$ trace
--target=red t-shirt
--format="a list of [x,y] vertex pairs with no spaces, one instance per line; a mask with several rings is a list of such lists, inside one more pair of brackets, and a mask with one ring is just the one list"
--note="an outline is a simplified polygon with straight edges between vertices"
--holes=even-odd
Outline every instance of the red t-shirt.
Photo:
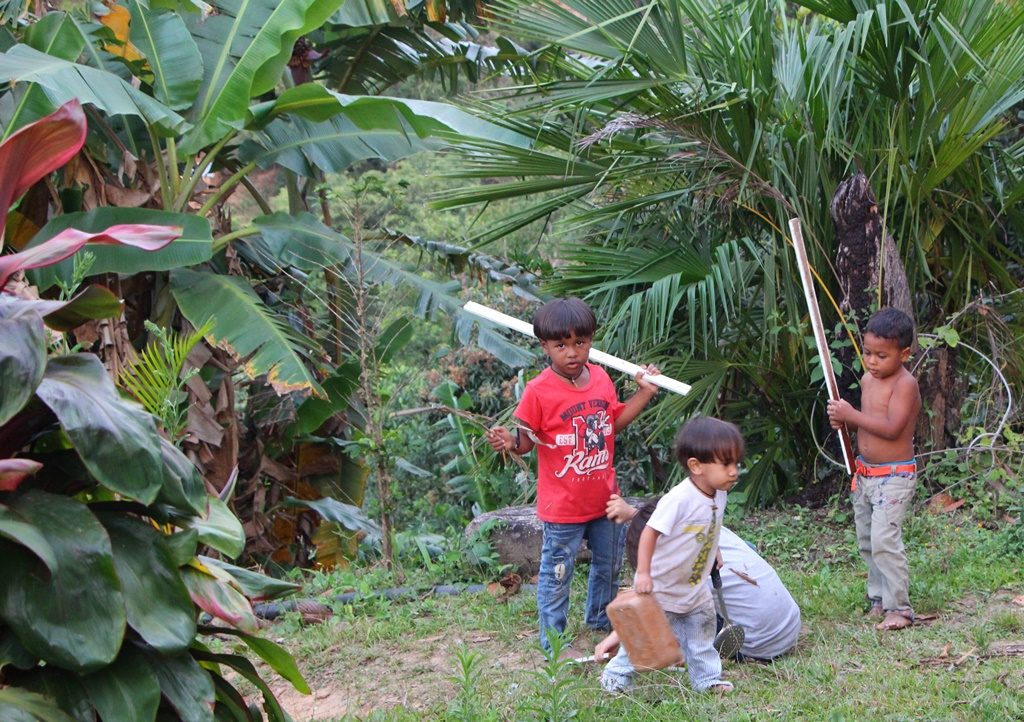
[[589,381],[584,387],[574,388],[548,368],[527,384],[515,416],[534,432],[541,443],[537,445],[538,463],[537,514],[542,521],[558,523],[578,523],[603,517],[610,494],[618,492],[614,468],[614,420],[625,405],[619,402],[612,380],[602,368],[588,363]]

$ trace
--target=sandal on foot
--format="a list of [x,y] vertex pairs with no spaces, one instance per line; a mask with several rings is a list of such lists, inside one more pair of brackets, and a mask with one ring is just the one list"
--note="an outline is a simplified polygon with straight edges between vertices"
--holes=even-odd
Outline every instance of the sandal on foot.
[[876,629],[882,631],[893,631],[906,628],[912,626],[914,622],[913,612],[892,611],[888,611],[885,616],[884,620],[880,623],[875,625]]
[[734,691],[734,686],[731,682],[723,680],[718,680],[707,689],[716,694],[721,695],[729,694]]

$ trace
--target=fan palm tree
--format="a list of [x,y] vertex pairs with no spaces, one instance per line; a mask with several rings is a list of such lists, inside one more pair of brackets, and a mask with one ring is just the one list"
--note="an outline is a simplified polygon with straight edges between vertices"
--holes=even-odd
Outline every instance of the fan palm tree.
[[[1006,136],[1014,121],[1010,111],[1024,96],[1024,3],[989,0],[882,1],[826,0],[786,3],[769,0],[499,0],[491,6],[497,30],[533,44],[550,61],[551,73],[491,101],[496,118],[536,140],[530,149],[479,141],[463,144],[466,177],[505,177],[508,182],[443,195],[437,205],[448,207],[531,193],[547,194],[531,212],[500,219],[475,234],[481,244],[558,210],[566,227],[586,232],[585,241],[559,250],[567,264],[549,290],[583,295],[604,313],[607,348],[658,359],[662,369],[695,385],[691,396],[662,404],[659,418],[666,427],[696,409],[743,420],[756,459],[745,487],[751,501],[769,500],[794,480],[813,480],[823,421],[809,369],[815,366],[802,292],[784,231],[788,218],[800,217],[823,292],[835,288],[830,201],[839,183],[859,170],[866,174],[907,271],[919,326],[938,324],[977,295],[997,296],[1019,287],[1020,253],[1021,142]],[[835,335],[835,345],[853,343],[851,333]]]

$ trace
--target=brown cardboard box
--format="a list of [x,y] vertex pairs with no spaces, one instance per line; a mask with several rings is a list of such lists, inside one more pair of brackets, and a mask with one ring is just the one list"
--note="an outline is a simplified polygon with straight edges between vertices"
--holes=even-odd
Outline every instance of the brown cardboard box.
[[632,664],[637,670],[651,670],[660,669],[678,664],[684,657],[664,612],[652,594],[637,594],[631,589],[623,589],[607,607],[606,611],[613,628],[618,634],[621,643],[625,646]]

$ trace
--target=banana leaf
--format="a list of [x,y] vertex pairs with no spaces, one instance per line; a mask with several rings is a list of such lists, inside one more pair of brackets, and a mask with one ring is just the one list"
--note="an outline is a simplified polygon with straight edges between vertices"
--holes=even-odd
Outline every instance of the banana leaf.
[[113,74],[90,66],[67,61],[19,44],[0,55],[0,82],[7,84],[24,83],[36,83],[53,104],[58,106],[76,99],[83,104],[90,104],[110,115],[128,115],[140,118],[161,135],[174,135],[184,131],[188,124],[180,115]]
[[[530,144],[529,138],[444,103],[385,97],[343,95],[302,86],[290,92],[296,95],[282,94],[280,110],[289,116],[275,119],[245,142],[238,153],[241,159],[264,167],[280,164],[302,175],[311,176],[317,171],[340,172],[355,162],[369,158],[394,161],[422,151],[444,148],[456,137],[499,142],[512,147],[524,147]],[[275,108],[259,110],[265,115],[274,114]]]
[[25,44],[41,52],[72,62],[79,58],[85,48],[86,40],[78,27],[66,12],[55,11],[46,14],[27,27],[22,38]]
[[[97,233],[125,223],[157,227],[175,227],[179,231],[167,242],[157,247],[100,245],[91,244],[86,248],[75,248],[76,253],[87,250],[94,259],[90,274],[113,273],[128,275],[149,271],[159,271],[199,264],[210,260],[212,251],[212,236],[208,221],[193,214],[183,214],[144,208],[123,208],[105,207],[82,213],[63,214],[49,221],[27,244],[26,251],[48,242],[67,229]],[[29,279],[43,291],[61,280],[70,283],[74,270],[74,258],[69,258],[29,273]]]
[[143,54],[153,75],[152,87],[157,100],[174,110],[181,110],[191,106],[197,95],[203,78],[203,60],[195,41],[181,16],[176,13],[149,7],[139,0],[127,0],[127,5],[131,13],[131,41]]
[[0,288],[16,271],[26,271],[52,265],[72,256],[84,246],[115,245],[132,247],[136,252],[145,253],[159,250],[181,235],[181,228],[176,227],[141,224],[122,224],[108,227],[103,230],[92,233],[69,227],[46,240],[30,244],[20,252],[0,257]]
[[339,523],[348,530],[365,533],[368,540],[372,543],[379,541],[381,532],[379,527],[373,520],[369,519],[359,507],[341,502],[327,497],[315,500],[305,500],[287,496],[284,502],[284,506],[296,508],[306,508],[314,511],[327,521]]
[[218,0],[211,3],[217,12],[188,20],[204,62],[204,78],[191,115],[197,126],[182,139],[181,147],[184,152],[193,153],[232,132],[241,128],[246,118],[251,98],[272,90],[279,81],[297,38],[322,25],[345,0],[291,0],[285,3],[274,0],[249,0],[245,2]]
[[252,377],[266,375],[270,384],[280,394],[290,391],[309,391],[322,397],[324,393],[306,360],[310,352],[309,341],[263,304],[245,280],[234,277],[182,270],[171,272],[171,290],[184,316],[197,328],[212,323],[212,335],[218,344],[228,348],[244,362],[244,370]]

